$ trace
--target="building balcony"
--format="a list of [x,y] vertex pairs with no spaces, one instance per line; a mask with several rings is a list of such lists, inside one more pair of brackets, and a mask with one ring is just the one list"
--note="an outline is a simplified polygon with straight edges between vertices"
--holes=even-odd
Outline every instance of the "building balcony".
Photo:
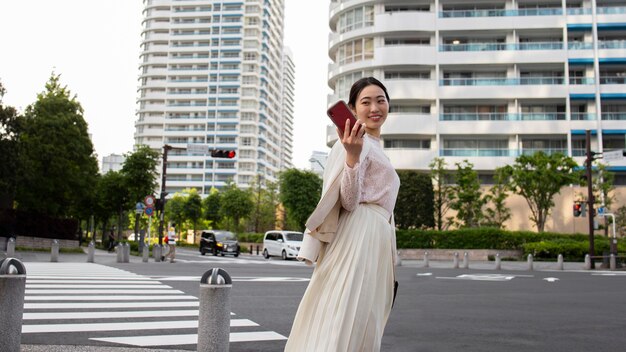
[[457,18],[480,17],[507,17],[530,16],[559,16],[563,14],[563,10],[560,8],[544,8],[522,9],[496,9],[474,10],[446,10],[439,12],[439,18]]
[[432,135],[436,134],[437,128],[437,122],[435,116],[430,114],[390,113],[388,116],[386,121],[382,128],[381,133],[384,135],[413,135],[417,134],[422,135]]
[[385,149],[385,153],[389,158],[392,164],[395,169],[409,169],[428,170],[430,169],[429,165],[433,159],[437,157],[437,152],[432,149],[397,149]]
[[562,50],[564,46],[562,42],[532,42],[528,43],[480,43],[458,44],[443,44],[439,46],[439,52],[455,52],[478,51],[504,51],[545,50]]
[[499,135],[534,134],[567,134],[570,129],[570,121],[566,120],[459,120],[455,121],[439,121],[437,128],[438,133],[445,135],[457,135],[462,131],[471,131],[476,134],[487,135]]
[[[488,78],[472,79],[458,78],[444,79],[440,81],[438,98],[443,99],[514,99],[537,98],[565,98],[568,94],[568,86],[563,84],[563,78]],[[499,86],[507,88],[505,89],[493,89]]]

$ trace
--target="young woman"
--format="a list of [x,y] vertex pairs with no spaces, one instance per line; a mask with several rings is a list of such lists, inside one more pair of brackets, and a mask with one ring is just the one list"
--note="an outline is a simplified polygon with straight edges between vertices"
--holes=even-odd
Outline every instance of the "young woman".
[[396,172],[383,152],[380,142],[380,133],[389,111],[389,96],[383,84],[373,77],[359,79],[351,88],[348,104],[358,121],[353,127],[347,120],[344,133],[337,129],[339,140],[332,148],[325,170],[322,197],[306,224],[307,228],[299,258],[309,263],[317,263],[307,289],[299,306],[285,350],[289,352],[348,352],[379,351],[383,332],[392,306],[394,291],[394,266],[396,261],[395,228],[392,215],[400,183]]

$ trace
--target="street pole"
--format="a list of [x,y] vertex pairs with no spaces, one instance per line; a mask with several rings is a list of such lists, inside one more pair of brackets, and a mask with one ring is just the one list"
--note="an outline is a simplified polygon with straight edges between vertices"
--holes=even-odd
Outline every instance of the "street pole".
[[164,144],[163,148],[162,169],[162,177],[160,197],[159,216],[159,221],[160,219],[158,230],[158,241],[159,245],[163,245],[163,235],[164,219],[165,201],[165,197],[167,193],[165,192],[166,188],[166,181],[167,159],[168,151],[172,149],[171,145]]
[[588,211],[589,216],[588,217],[589,245],[589,255],[591,258],[591,269],[595,269],[593,258],[595,252],[594,245],[594,199],[593,191],[592,186],[592,168],[593,154],[595,154],[591,152],[591,131],[586,129],[586,159],[585,163],[586,171],[587,189],[588,195],[587,199]]

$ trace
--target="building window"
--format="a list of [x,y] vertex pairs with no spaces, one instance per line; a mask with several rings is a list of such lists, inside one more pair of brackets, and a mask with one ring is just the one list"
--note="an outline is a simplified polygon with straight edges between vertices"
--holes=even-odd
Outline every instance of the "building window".
[[350,10],[341,15],[339,19],[338,28],[338,33],[343,33],[354,30],[360,28],[372,26],[374,25],[374,10],[373,6],[365,6]]
[[336,61],[338,64],[342,65],[363,60],[373,59],[374,53],[373,38],[362,38],[347,43],[339,47],[337,54]]
[[389,149],[430,149],[431,142],[430,139],[386,139],[385,137],[384,144],[384,148]]

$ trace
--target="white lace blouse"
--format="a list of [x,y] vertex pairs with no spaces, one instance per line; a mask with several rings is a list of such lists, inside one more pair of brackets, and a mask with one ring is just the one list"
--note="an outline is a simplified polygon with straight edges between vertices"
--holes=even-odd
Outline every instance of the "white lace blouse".
[[349,211],[353,211],[359,203],[373,203],[381,206],[392,214],[394,208],[400,184],[399,178],[388,158],[384,153],[379,139],[366,133],[364,137],[372,146],[368,154],[362,162],[358,162],[351,168],[345,163],[340,189],[341,204],[343,208]]

